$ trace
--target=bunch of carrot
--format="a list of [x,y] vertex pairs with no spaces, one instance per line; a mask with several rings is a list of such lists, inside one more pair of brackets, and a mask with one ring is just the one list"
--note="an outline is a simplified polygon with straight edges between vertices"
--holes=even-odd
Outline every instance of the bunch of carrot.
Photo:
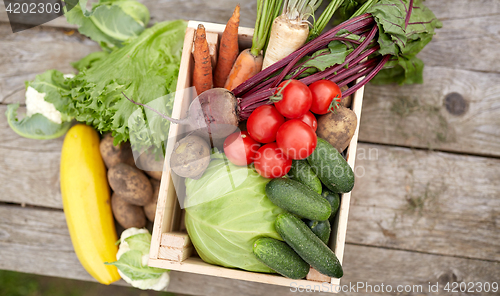
[[208,44],[206,38],[205,29],[202,24],[198,25],[195,36],[193,58],[194,56],[193,85],[196,89],[197,95],[213,87],[224,87],[224,86],[239,52],[238,41],[239,13],[241,6],[237,5],[231,18],[230,18],[222,35],[217,61],[215,69],[212,74],[212,67]]
[[221,38],[217,61],[215,69],[212,76],[212,67],[204,27],[200,24],[196,32],[196,36],[194,48],[194,60],[193,83],[198,94],[213,87],[223,87],[229,90],[233,90],[237,86],[261,71],[263,62],[263,56],[262,51],[268,42],[270,30],[273,21],[279,14],[283,0],[257,0],[257,16],[254,33],[252,41],[252,47],[239,52],[238,33],[240,10],[240,5],[236,6],[232,16],[227,23]]

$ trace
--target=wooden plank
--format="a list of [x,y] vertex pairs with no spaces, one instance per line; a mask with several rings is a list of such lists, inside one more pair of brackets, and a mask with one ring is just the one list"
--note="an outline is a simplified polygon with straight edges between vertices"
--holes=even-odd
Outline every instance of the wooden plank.
[[425,47],[419,55],[424,61],[427,66],[438,66],[471,70],[493,72],[500,73],[500,52],[498,48],[500,44],[500,2],[496,0],[435,0],[424,2],[429,7],[443,23],[443,28],[439,29],[432,42]]
[[500,169],[500,159],[496,159],[423,151],[413,151],[409,149],[363,144],[358,151],[356,174],[357,178],[353,192],[347,237],[349,243],[362,244],[424,252],[429,253],[500,261],[500,242],[498,234],[500,230]]
[[[249,27],[253,27],[255,23],[256,7],[255,1],[249,1],[241,2],[234,0],[221,0],[217,1],[195,0],[171,0],[167,1],[153,0],[137,0],[144,4],[149,10],[151,16],[150,25],[162,21],[180,19],[206,21],[224,23],[230,18],[234,9],[237,4],[241,5],[240,25]],[[76,26],[67,23],[64,17],[60,17],[42,26],[73,28]],[[0,22],[8,22],[8,17],[4,6],[0,5]],[[95,0],[91,0],[90,2],[98,2]]]
[[361,119],[360,136],[360,141],[406,146],[436,149],[472,154],[500,156],[500,107],[497,103],[500,99],[500,74],[492,73],[485,73],[439,67],[426,67],[424,73],[424,84],[404,86],[393,85],[379,86],[370,85],[366,86],[366,92]]
[[[0,205],[0,265],[1,269],[83,280],[94,281],[81,266],[73,250],[62,211]],[[500,274],[500,263],[480,260],[450,257],[348,244],[346,248],[344,264],[344,277],[341,282],[348,291],[350,283],[355,286],[358,282],[365,282],[372,285],[391,284],[395,290],[397,285],[423,285],[423,293],[409,293],[404,295],[426,295],[428,282],[434,283],[439,282],[441,290],[448,280],[462,281],[487,282],[498,281]],[[290,295],[290,288],[186,273],[171,271],[171,282],[167,290],[176,293],[199,295]],[[317,289],[327,289],[326,284],[317,283]],[[361,295],[355,291],[349,291],[341,295]],[[332,295],[328,293],[315,293],[315,295]],[[381,295],[395,295],[385,293]]]
[[100,50],[100,47],[94,42],[76,32],[69,30],[43,27],[39,27],[13,34],[8,24],[0,23],[0,103],[10,103],[15,102],[24,103],[25,81],[34,79],[36,75],[44,72],[50,69],[56,69],[65,73],[75,73],[76,71],[71,67],[70,62],[74,62],[82,58],[92,52]]
[[[19,136],[9,128],[5,115],[6,105],[0,105],[0,156],[0,180],[1,188],[0,201],[34,205],[62,209],[62,204],[59,183],[59,163],[63,137],[52,140],[39,140],[27,139]],[[25,108],[21,107],[18,112],[25,114]]]

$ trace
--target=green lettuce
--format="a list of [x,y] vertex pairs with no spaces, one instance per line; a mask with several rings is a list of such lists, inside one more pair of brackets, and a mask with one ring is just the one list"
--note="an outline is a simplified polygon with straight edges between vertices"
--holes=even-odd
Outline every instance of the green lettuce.
[[93,52],[76,62],[72,62],[71,65],[79,72],[84,71],[82,70],[87,70],[94,66],[101,61],[106,58],[109,54],[108,52],[104,51],[96,51],[98,52]]
[[260,237],[270,237],[281,240],[281,238],[274,228],[276,216],[284,211],[272,203],[265,194],[265,186],[269,180],[260,176],[255,170],[249,167],[241,167],[232,165],[222,154],[217,154],[201,178],[197,180],[186,178],[186,199],[184,203],[186,213],[185,222],[188,233],[200,257],[207,263],[257,272],[274,272],[255,257],[252,251],[254,241]]
[[69,81],[70,90],[66,92],[64,97],[67,102],[63,111],[72,116],[78,121],[87,123],[102,132],[112,131],[115,138],[115,144],[128,140],[132,136],[137,137],[132,143],[138,146],[133,148],[139,150],[145,147],[161,147],[168,134],[169,122],[158,116],[154,116],[144,112],[142,107],[137,106],[130,102],[123,96],[122,92],[136,101],[146,104],[154,101],[154,107],[167,114],[171,112],[173,104],[173,96],[166,96],[175,91],[176,87],[186,23],[180,20],[159,23],[145,30],[141,35],[125,46],[112,52],[106,57],[97,62],[89,69],[85,69]]

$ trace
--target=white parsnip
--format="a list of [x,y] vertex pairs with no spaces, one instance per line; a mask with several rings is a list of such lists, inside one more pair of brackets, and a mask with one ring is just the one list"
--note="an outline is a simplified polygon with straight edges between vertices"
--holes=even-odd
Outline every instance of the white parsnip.
[[291,20],[284,14],[274,20],[271,30],[269,43],[264,57],[263,68],[264,69],[287,56],[302,46],[306,41],[309,34],[309,28],[308,23],[300,20]]
[[306,20],[311,16],[313,16],[315,11],[321,3],[321,0],[286,0],[284,1],[282,14],[273,21],[268,45],[264,55],[263,68],[264,69],[284,58],[298,49],[307,41],[309,34],[309,22]]

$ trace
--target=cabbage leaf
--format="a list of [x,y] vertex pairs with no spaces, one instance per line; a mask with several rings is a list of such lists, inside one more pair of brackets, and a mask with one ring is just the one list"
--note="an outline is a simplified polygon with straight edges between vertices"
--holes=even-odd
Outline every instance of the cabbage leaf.
[[125,41],[132,38],[136,38],[143,31],[149,22],[150,16],[148,9],[142,4],[133,0],[103,0],[94,4],[92,10],[88,11],[86,7],[88,0],[65,0],[66,4],[73,8],[65,14],[68,23],[73,24],[78,26],[78,31],[100,44],[103,49],[110,51],[117,47],[121,47]]
[[275,272],[257,260],[252,251],[253,243],[258,237],[269,237],[281,240],[279,235],[275,230],[274,225],[277,215],[284,211],[272,203],[265,194],[265,186],[270,180],[262,177],[253,168],[233,166],[226,158],[215,158],[210,164],[202,177],[197,180],[186,178],[185,222],[188,233],[200,257],[207,263],[233,268],[238,268],[250,271],[274,273]]

